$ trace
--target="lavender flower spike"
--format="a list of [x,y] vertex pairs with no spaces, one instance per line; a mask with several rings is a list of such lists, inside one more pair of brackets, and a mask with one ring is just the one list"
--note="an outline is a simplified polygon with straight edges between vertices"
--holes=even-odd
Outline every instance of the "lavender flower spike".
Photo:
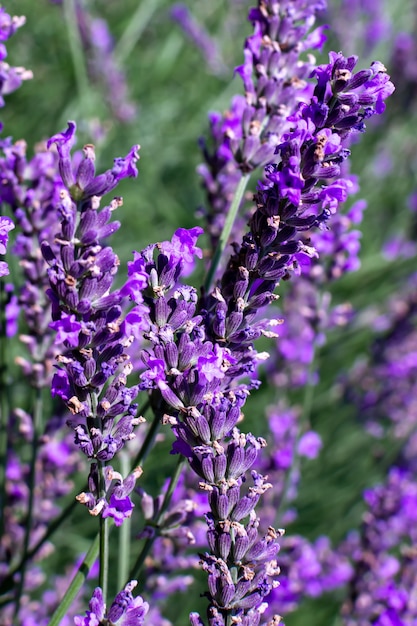
[[20,87],[22,81],[27,80],[32,78],[32,72],[22,67],[12,67],[3,60],[7,57],[7,51],[4,42],[14,35],[17,29],[25,23],[26,19],[24,16],[17,17],[17,16],[12,17],[7,13],[3,7],[0,7],[0,107],[4,107],[4,100],[3,96],[13,92]]
[[74,619],[75,626],[98,626],[107,624],[113,626],[142,626],[144,623],[144,619],[149,610],[149,604],[143,600],[141,596],[133,597],[132,592],[137,585],[137,580],[131,580],[116,596],[108,611],[106,609],[101,588],[97,587],[93,593],[86,616],[76,616]]
[[[12,220],[6,216],[0,216],[0,255],[6,254],[9,232],[15,227]],[[3,261],[0,261],[0,277],[10,274],[7,263]]]
[[208,208],[205,212],[212,244],[215,248],[239,182],[245,174],[272,161],[275,149],[285,132],[290,128],[289,116],[294,113],[300,102],[308,102],[312,94],[311,84],[307,80],[315,66],[315,59],[311,52],[322,47],[325,40],[323,25],[312,30],[317,16],[326,6],[325,0],[281,0],[258,0],[256,8],[250,9],[248,17],[253,26],[253,33],[246,39],[244,47],[244,63],[235,69],[235,73],[242,79],[245,95],[234,96],[230,109],[223,115],[216,113],[210,113],[211,146],[201,139],[201,145],[205,162],[197,168],[207,195]]
[[112,516],[118,526],[131,515],[133,506],[129,496],[141,471],[139,467],[125,478],[106,465],[134,435],[133,430],[144,419],[136,416],[138,386],[128,386],[127,379],[133,368],[127,349],[133,340],[129,325],[124,318],[122,304],[128,299],[118,290],[111,290],[119,262],[111,247],[103,245],[103,240],[116,231],[121,224],[110,221],[113,212],[122,202],[120,198],[114,198],[110,205],[100,209],[100,195],[110,192],[122,178],[137,175],[136,163],[138,146],[133,146],[127,157],[115,159],[113,169],[95,177],[94,148],[90,145],[84,146],[84,158],[75,169],[70,152],[75,140],[75,122],[70,122],[67,130],[52,137],[48,143],[57,145],[60,171],[67,190],[62,191],[58,208],[61,218],[61,229],[53,246],[45,240],[42,244],[42,253],[49,266],[48,273],[50,288],[48,294],[52,303],[52,320],[51,325],[63,347],[57,358],[58,366],[52,382],[52,395],[62,399],[73,416],[67,423],[74,431],[76,444],[91,461],[87,492],[80,493],[77,499],[87,506],[92,515]]
[[141,354],[147,369],[141,376],[140,388],[150,390],[151,403],[164,401],[165,420],[171,425],[176,436],[173,451],[186,457],[192,469],[200,477],[200,487],[208,496],[210,511],[206,516],[209,551],[201,555],[201,566],[208,574],[209,619],[216,617],[218,625],[229,623],[229,619],[239,620],[243,624],[256,626],[265,607],[264,599],[275,584],[279,532],[270,527],[265,534],[259,532],[260,521],[253,510],[262,494],[271,487],[264,476],[251,469],[259,451],[265,444],[264,440],[240,432],[236,425],[249,392],[248,385],[238,385],[238,378],[257,351],[250,347],[234,357],[223,341],[213,342],[207,338],[203,315],[197,314],[198,299],[195,289],[178,283],[188,256],[199,254],[194,242],[201,229],[178,231],[170,241],[146,248],[131,265],[130,279],[133,285],[142,285],[142,295],[139,299],[133,286],[131,291],[139,305],[142,297],[148,308],[147,319],[150,329],[145,335],[150,344]]
[[75,141],[76,125],[74,121],[69,121],[67,130],[57,134],[50,138],[47,144],[48,149],[54,143],[58,149],[59,159],[59,168],[62,179],[69,191],[73,200],[85,200],[94,196],[103,196],[112,191],[123,178],[130,177],[136,177],[138,173],[135,163],[139,158],[138,154],[139,146],[135,144],[125,158],[115,158],[113,168],[98,176],[95,176],[95,151],[93,145],[89,144],[83,147],[84,157],[75,172],[71,159],[70,153]]

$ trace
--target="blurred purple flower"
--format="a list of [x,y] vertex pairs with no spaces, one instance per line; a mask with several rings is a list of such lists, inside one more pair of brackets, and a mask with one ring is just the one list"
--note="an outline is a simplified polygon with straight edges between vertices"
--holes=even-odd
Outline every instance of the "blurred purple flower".
[[316,432],[312,431],[308,431],[301,436],[298,443],[298,452],[300,455],[310,459],[313,459],[317,457],[319,453],[322,446],[322,441],[320,437]]

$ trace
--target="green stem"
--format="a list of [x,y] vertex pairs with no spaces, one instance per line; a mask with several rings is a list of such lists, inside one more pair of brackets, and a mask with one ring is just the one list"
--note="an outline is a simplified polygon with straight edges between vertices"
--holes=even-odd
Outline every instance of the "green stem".
[[[118,590],[122,589],[128,575],[129,571],[130,542],[131,518],[126,518],[123,522],[119,531],[119,537],[118,568]],[[126,450],[122,449],[119,454],[120,462],[120,467],[122,476],[127,476],[129,472],[129,458]]]
[[[104,602],[106,604],[108,581],[109,555],[109,519],[105,517],[104,519],[100,513],[99,528],[99,566],[99,585],[102,590]],[[106,496],[106,481],[105,477],[106,465],[106,461],[98,461],[99,487],[99,498],[104,500]],[[97,419],[97,409],[98,399],[95,392],[90,393],[91,411],[91,416],[93,420]]]
[[100,539],[99,554],[100,567],[99,578],[99,585],[102,589],[104,601],[106,603],[108,583],[109,552],[109,518],[104,518],[100,515],[100,530],[99,535]]
[[114,55],[117,62],[121,65],[130,55],[134,48],[158,7],[159,3],[159,0],[143,0],[139,5],[136,11],[129,20],[127,28],[120,39],[114,50]]
[[134,579],[137,580],[145,560],[151,549],[155,540],[159,535],[159,526],[162,520],[164,514],[168,507],[182,471],[186,460],[185,457],[180,456],[177,463],[174,473],[171,478],[170,483],[164,498],[161,508],[157,517],[153,522],[155,529],[154,535],[145,541],[145,543],[132,569],[127,582]]
[[29,499],[27,516],[25,526],[25,533],[19,581],[17,588],[15,602],[15,617],[17,617],[20,606],[20,602],[24,587],[26,568],[28,561],[28,557],[30,538],[32,529],[35,494],[35,481],[37,455],[42,426],[43,403],[42,396],[42,389],[35,389],[35,396],[33,416],[33,423],[32,446],[29,475],[28,484]]
[[63,7],[65,19],[67,25],[69,42],[79,97],[79,101],[83,104],[82,109],[85,115],[88,108],[89,81],[83,51],[83,45],[80,34],[76,12],[75,0],[64,0]]
[[91,568],[97,559],[99,552],[99,535],[97,534],[83,562],[79,568],[62,600],[53,615],[48,626],[58,626],[61,622],[84,583],[88,575]]
[[250,178],[250,173],[243,175],[238,184],[221,234],[219,240],[218,245],[213,256],[205,281],[204,288],[206,293],[209,291],[221,258],[228,241],[233,225],[240,207],[243,196]]

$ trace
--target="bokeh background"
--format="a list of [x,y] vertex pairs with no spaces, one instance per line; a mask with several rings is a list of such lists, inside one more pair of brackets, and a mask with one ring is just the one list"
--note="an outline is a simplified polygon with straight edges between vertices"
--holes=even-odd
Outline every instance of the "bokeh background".
[[[86,142],[96,144],[98,170],[109,167],[114,157],[126,154],[133,142],[141,145],[138,180],[125,180],[119,189],[125,200],[118,217],[123,225],[113,242],[123,264],[131,258],[131,253],[152,242],[169,238],[177,227],[205,226],[197,211],[205,200],[195,168],[201,160],[197,139],[207,133],[207,112],[226,109],[233,94],[243,92],[239,77],[233,77],[233,68],[241,63],[243,39],[252,31],[246,17],[250,2],[244,0],[185,2],[195,19],[211,38],[212,56],[207,55],[193,43],[172,15],[174,3],[168,0],[83,0],[90,15],[106,20],[113,38],[114,56],[126,80],[126,94],[117,105],[105,82],[112,69],[104,53],[80,48],[69,2],[63,5],[45,0],[15,0],[3,3],[8,13],[27,16],[27,23],[8,44],[9,63],[32,69],[34,77],[9,97],[2,113],[4,135],[27,140],[29,154],[37,143],[65,128],[68,119],[77,121],[80,147]],[[362,491],[382,479],[397,453],[399,444],[389,439],[376,440],[367,434],[356,408],[341,392],[341,382],[369,352],[373,337],[372,318],[399,289],[416,267],[416,255],[412,243],[417,231],[417,215],[412,196],[417,192],[417,48],[400,58],[396,44],[399,32],[416,38],[417,26],[414,0],[349,2],[353,17],[347,20],[345,3],[328,0],[329,8],[320,20],[329,24],[328,43],[320,58],[325,63],[329,49],[360,55],[360,68],[377,58],[385,64],[397,88],[381,118],[371,120],[366,135],[352,149],[352,172],[359,175],[360,191],[356,199],[365,198],[368,204],[363,223],[361,268],[332,285],[333,303],[350,302],[355,312],[351,323],[332,331],[314,359],[320,377],[311,397],[310,424],[324,439],[320,457],[301,466],[302,475],[297,503],[298,519],[286,532],[300,532],[311,540],[325,533],[337,544],[351,528],[358,528],[363,510]],[[343,590],[316,600],[309,600],[285,620],[287,626],[338,624]],[[62,569],[74,546],[81,551],[89,545],[78,529],[86,524],[84,509],[68,521],[60,549],[50,563],[51,572]],[[266,426],[265,407],[277,401],[277,390],[266,385],[252,396],[246,410],[249,430],[261,435]],[[198,584],[168,611],[167,616],[176,624],[187,623],[187,612],[198,608],[200,590]],[[153,459],[146,469],[147,480],[160,485],[161,477],[155,473],[162,459]],[[303,390],[280,391],[294,405],[304,404]],[[396,253],[388,256],[383,247],[395,236],[399,241]]]

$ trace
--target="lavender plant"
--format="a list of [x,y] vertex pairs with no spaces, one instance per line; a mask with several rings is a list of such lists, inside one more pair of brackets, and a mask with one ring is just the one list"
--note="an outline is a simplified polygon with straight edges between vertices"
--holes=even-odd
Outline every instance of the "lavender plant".
[[366,491],[364,497],[367,507],[360,532],[351,534],[346,541],[344,548],[354,562],[354,571],[351,581],[349,597],[342,609],[345,625],[397,623],[411,623],[416,619],[415,586],[416,555],[415,550],[415,520],[417,508],[415,474],[410,468],[404,466],[391,468],[385,483]]
[[[303,568],[310,545],[301,537],[288,541],[283,578],[288,597],[274,595],[279,582],[278,551],[282,534],[268,508],[288,495],[278,471],[266,476],[265,439],[246,431],[243,410],[252,391],[259,388],[259,365],[267,356],[256,347],[258,338],[276,338],[275,291],[281,280],[299,280],[305,266],[313,267],[312,276],[331,274],[355,266],[357,235],[346,235],[339,211],[352,184],[345,172],[351,138],[364,131],[366,119],[384,112],[386,99],[395,90],[381,62],[355,73],[356,57],[330,52],[329,62],[318,66],[311,55],[306,62],[299,55],[324,43],[323,27],[308,34],[324,3],[260,1],[248,14],[255,33],[245,41],[245,64],[236,70],[244,82],[245,95],[234,99],[230,112],[212,124],[216,144],[212,154],[205,148],[207,166],[201,170],[211,206],[207,230],[214,253],[201,291],[184,281],[204,252],[196,244],[204,228],[178,228],[169,240],[149,245],[128,263],[126,278],[119,275],[120,260],[107,241],[120,227],[111,214],[122,207],[122,198],[105,199],[123,179],[137,176],[138,145],[103,174],[96,174],[94,145],[86,144],[81,153],[71,154],[76,140],[76,122],[51,137],[32,160],[27,160],[24,143],[3,141],[1,198],[13,213],[17,234],[14,252],[21,260],[25,284],[16,297],[25,319],[29,358],[18,360],[30,384],[39,393],[51,385],[53,420],[42,419],[39,401],[32,413],[14,410],[33,445],[29,469],[15,458],[22,448],[15,433],[3,438],[8,477],[16,479],[16,490],[28,474],[30,495],[20,498],[26,511],[26,532],[21,551],[3,572],[5,622],[65,624],[73,615],[71,604],[98,556],[99,560],[98,586],[93,592],[86,615],[74,617],[74,624],[167,624],[159,612],[156,586],[145,573],[159,568],[165,584],[165,599],[191,582],[175,570],[198,565],[188,551],[193,542],[199,546],[199,566],[207,576],[206,615],[199,608],[188,616],[193,626],[272,625],[280,622],[279,611],[300,598],[288,582]],[[53,598],[54,613],[46,617],[38,600],[30,613],[33,558],[50,537],[35,506],[51,494],[34,496],[38,480],[41,493],[49,480],[41,457],[55,430],[60,432],[66,469],[71,475],[86,465],[75,460],[74,449],[87,459],[86,485],[76,497],[98,521],[97,535],[62,600]],[[120,527],[122,541],[130,543],[130,536],[121,533],[132,516],[136,500],[142,507],[141,551],[134,546],[135,565],[125,576],[108,610],[110,546],[112,526]],[[137,481],[142,475],[141,465],[163,430],[178,461],[164,489],[153,498]],[[231,256],[226,246],[250,173],[261,168],[247,230],[235,228]],[[325,538],[317,543],[321,567],[339,571],[340,582],[346,581],[352,570],[332,553]],[[4,543],[11,552],[9,531],[25,524],[15,524],[11,490],[2,494],[3,513],[9,514]],[[298,443],[299,453],[313,457],[321,442],[311,432]],[[154,414],[145,435],[136,427],[144,422],[137,399]],[[3,217],[2,251],[13,221]],[[320,252],[328,252],[328,267],[320,266]],[[73,447],[67,440],[64,422],[73,436]],[[140,596],[132,593],[145,578]],[[303,592],[308,594],[309,581],[304,576]],[[196,520],[198,508],[204,519]]]

